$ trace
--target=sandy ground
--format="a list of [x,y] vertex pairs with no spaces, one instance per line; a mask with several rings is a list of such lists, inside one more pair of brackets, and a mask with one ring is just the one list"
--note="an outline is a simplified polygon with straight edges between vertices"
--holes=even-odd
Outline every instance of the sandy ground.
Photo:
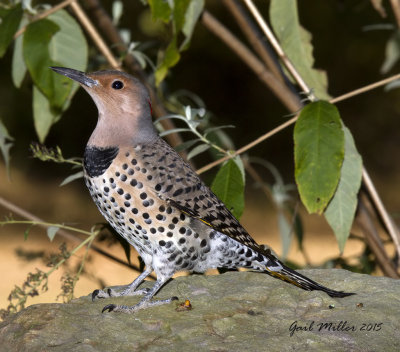
[[[83,185],[77,184],[73,186],[59,187],[59,181],[33,181],[28,182],[25,176],[13,170],[11,184],[6,181],[0,184],[0,195],[7,199],[49,222],[58,221],[88,230],[91,225],[102,220]],[[0,228],[0,300],[0,308],[5,308],[8,304],[7,299],[11,290],[17,285],[22,285],[29,272],[35,272],[36,268],[46,271],[50,270],[41,258],[28,261],[24,256],[16,256],[17,251],[32,255],[42,251],[49,253],[57,253],[59,245],[64,241],[58,235],[51,243],[47,237],[45,230],[36,227],[30,230],[27,240],[24,240],[25,225],[7,225]],[[129,283],[136,277],[137,273],[122,265],[91,252],[83,274],[76,287],[75,296],[87,295],[103,284],[108,285],[117,285]],[[258,243],[267,243],[280,255],[281,247],[276,216],[268,203],[262,202],[262,198],[246,197],[246,209],[241,222]],[[304,226],[304,246],[313,265],[317,265],[331,258],[339,256],[339,250],[334,236],[323,219],[317,216],[307,216]],[[69,264],[67,268],[61,269],[50,276],[49,283],[49,290],[36,297],[29,299],[28,305],[43,302],[54,302],[60,292],[60,280],[66,270],[74,268],[86,251],[82,250],[71,259],[73,264]],[[343,257],[355,257],[362,252],[363,247],[358,240],[349,240],[346,245]],[[304,257],[295,244],[291,246],[288,259],[301,265],[305,264]],[[124,260],[125,255],[119,244],[109,247],[104,244],[99,245]],[[0,215],[2,219],[11,213],[7,210],[0,208]],[[132,262],[137,264],[137,254],[133,249],[131,253]],[[73,243],[68,243],[68,249],[73,248]],[[15,215],[15,219],[21,218]]]

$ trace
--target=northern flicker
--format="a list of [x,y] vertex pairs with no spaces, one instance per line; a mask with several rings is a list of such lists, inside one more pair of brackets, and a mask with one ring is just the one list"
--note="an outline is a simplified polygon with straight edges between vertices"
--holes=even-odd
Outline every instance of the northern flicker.
[[[98,122],[87,144],[84,155],[84,174],[85,182],[99,210],[112,227],[137,250],[145,264],[145,270],[120,293],[113,290],[94,290],[92,299],[129,295],[144,295],[141,301],[133,306],[107,304],[102,311],[116,311],[130,313],[147,307],[170,303],[177,297],[157,301],[151,299],[174,274],[179,271],[202,272],[210,268],[250,268],[270,275],[309,291],[320,290],[332,297],[343,297],[353,294],[328,289],[284,265],[265,247],[258,245],[219,199],[201,180],[195,172],[157,133],[152,123],[150,99],[146,88],[139,80],[126,73],[117,71],[101,71],[88,74],[68,68],[52,67],[54,71],[78,82],[90,94],[98,109]],[[158,279],[151,289],[137,290],[138,286],[154,271]]]

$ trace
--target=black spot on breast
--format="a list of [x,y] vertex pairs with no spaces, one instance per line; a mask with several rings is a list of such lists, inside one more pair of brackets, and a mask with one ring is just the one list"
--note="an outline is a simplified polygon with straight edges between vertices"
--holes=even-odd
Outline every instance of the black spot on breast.
[[176,197],[183,193],[183,189],[179,189],[175,191],[172,196],[175,197]]
[[102,175],[108,168],[117,155],[119,151],[119,147],[113,147],[103,148],[91,146],[87,146],[85,150],[84,156],[84,160],[83,164],[86,172],[90,177],[96,177]]

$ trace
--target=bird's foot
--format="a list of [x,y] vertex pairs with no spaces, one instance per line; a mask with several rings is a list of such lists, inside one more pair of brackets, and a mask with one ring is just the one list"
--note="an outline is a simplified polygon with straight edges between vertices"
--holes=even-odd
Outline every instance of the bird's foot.
[[96,300],[94,299],[99,299],[112,297],[125,296],[146,295],[150,290],[149,288],[145,288],[133,291],[128,288],[125,289],[119,292],[116,291],[110,288],[109,288],[105,290],[101,290],[97,289],[93,291],[92,296],[92,301]]
[[103,308],[102,313],[106,311],[111,312],[119,312],[131,314],[137,311],[148,308],[161,305],[168,304],[176,300],[178,300],[178,297],[170,297],[172,298],[161,300],[151,301],[147,300],[143,300],[141,301],[137,304],[133,306],[119,305],[111,304],[107,305]]

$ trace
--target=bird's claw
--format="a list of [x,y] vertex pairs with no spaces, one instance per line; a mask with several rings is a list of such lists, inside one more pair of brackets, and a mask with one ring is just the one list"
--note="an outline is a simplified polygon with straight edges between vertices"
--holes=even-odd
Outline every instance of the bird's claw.
[[104,298],[113,297],[113,291],[109,287],[106,292],[102,290],[97,289],[92,292],[92,301],[95,301],[95,299],[102,299]]
[[103,313],[106,311],[110,312],[114,311],[114,310],[117,306],[114,304],[110,304],[106,305],[102,310],[102,314]]
[[93,291],[91,297],[92,297],[92,301],[94,301],[97,297],[99,294],[100,291],[101,290],[97,289]]

